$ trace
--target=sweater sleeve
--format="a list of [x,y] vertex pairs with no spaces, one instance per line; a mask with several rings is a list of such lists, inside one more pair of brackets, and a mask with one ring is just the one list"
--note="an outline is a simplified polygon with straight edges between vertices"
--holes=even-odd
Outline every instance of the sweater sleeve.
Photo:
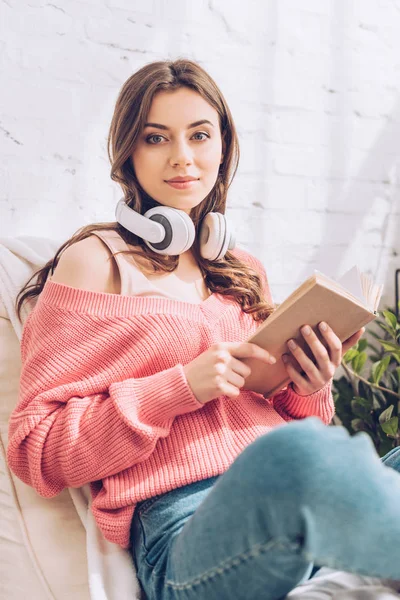
[[[66,487],[77,487],[110,476],[146,459],[153,451],[159,439],[168,436],[174,417],[203,408],[193,394],[180,364],[144,377],[125,377],[127,371],[121,365],[134,363],[134,353],[122,338],[116,339],[115,329],[107,324],[100,325],[100,320],[66,311],[60,314],[48,307],[42,305],[32,312],[25,325],[21,347],[22,361],[19,402],[10,419],[7,455],[9,466],[19,478],[36,489],[39,494],[46,497],[57,495]],[[116,362],[117,353],[121,357],[120,362]]]
[[278,414],[287,421],[305,418],[311,416],[318,416],[324,423],[329,424],[331,421],[335,412],[334,403],[331,389],[332,383],[332,379],[319,390],[309,395],[303,396],[296,393],[291,384],[270,398],[270,400]]

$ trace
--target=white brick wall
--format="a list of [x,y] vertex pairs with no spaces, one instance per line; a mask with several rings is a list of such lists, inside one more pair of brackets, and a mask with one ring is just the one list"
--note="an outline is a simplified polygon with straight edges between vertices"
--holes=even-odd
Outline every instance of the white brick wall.
[[400,47],[400,0],[249,0],[242,4],[224,0],[13,0],[0,1],[0,62],[1,76],[0,113],[0,235],[48,235],[62,241],[83,225],[94,221],[113,220],[114,205],[120,196],[119,188],[109,178],[106,138],[115,99],[121,86],[132,72],[151,60],[187,56],[199,61],[217,81],[231,107],[240,136],[242,157],[237,177],[231,188],[229,215],[236,226],[239,240],[265,263],[275,299],[281,301],[314,267],[336,276],[355,263],[386,283],[385,302],[393,304],[393,269],[400,266],[400,100],[399,95]]

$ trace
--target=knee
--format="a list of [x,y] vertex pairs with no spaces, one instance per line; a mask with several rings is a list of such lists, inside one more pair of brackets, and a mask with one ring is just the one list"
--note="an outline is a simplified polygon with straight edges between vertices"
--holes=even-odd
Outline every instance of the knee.
[[316,460],[331,449],[332,443],[336,444],[339,438],[345,439],[350,437],[348,433],[343,427],[329,427],[316,417],[311,417],[303,420],[293,421],[275,429],[259,438],[246,449],[250,459],[257,460],[257,456],[264,461],[276,460],[281,467],[286,463],[292,468],[295,463],[301,464]]
[[257,479],[257,484],[253,481],[254,485],[264,485],[269,494],[273,487],[278,484],[278,488],[288,489],[300,495],[320,487],[327,478],[332,470],[340,469],[348,450],[347,443],[351,439],[346,429],[342,427],[328,427],[317,418],[312,417],[299,421],[293,421],[259,438],[244,450],[237,460],[249,478]]

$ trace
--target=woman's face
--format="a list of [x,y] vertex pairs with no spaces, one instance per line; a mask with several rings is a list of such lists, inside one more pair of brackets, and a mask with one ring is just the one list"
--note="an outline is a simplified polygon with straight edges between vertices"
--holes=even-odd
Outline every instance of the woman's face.
[[[161,91],[154,96],[145,127],[139,137],[132,155],[133,166],[140,185],[150,196],[161,204],[183,210],[189,214],[192,208],[200,204],[212,189],[215,183],[222,158],[222,141],[217,111],[195,91],[187,88],[180,88],[174,91]],[[178,177],[195,178],[191,183],[174,187],[168,181]]]

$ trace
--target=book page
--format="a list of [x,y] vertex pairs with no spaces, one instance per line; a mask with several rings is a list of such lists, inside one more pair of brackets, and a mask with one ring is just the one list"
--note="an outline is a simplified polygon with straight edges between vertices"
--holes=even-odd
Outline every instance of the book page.
[[354,296],[360,300],[364,303],[367,301],[367,297],[364,295],[361,280],[361,274],[359,269],[356,265],[351,268],[345,274],[338,279],[338,283],[344,287]]
[[334,282],[343,288],[352,296],[357,299],[375,313],[377,311],[379,303],[383,290],[383,284],[379,285],[372,280],[371,276],[365,273],[361,272],[358,266],[354,266],[350,269],[336,281],[329,278],[316,270],[315,273],[322,276],[327,280]]

